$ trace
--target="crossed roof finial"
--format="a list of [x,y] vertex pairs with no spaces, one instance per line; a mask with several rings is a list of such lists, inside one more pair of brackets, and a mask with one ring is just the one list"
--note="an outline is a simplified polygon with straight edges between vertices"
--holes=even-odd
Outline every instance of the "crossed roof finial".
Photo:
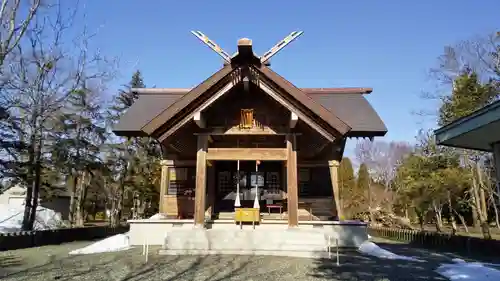
[[[225,63],[231,63],[231,60],[244,50],[249,51],[256,57],[253,53],[252,48],[252,40],[246,38],[242,38],[238,40],[238,52],[237,52],[231,56],[226,52],[216,43],[200,31],[191,31],[191,33],[197,37],[201,41],[207,45],[224,59]],[[290,43],[303,34],[303,31],[294,31],[280,41],[260,57],[258,57],[263,65],[270,60],[269,59]]]

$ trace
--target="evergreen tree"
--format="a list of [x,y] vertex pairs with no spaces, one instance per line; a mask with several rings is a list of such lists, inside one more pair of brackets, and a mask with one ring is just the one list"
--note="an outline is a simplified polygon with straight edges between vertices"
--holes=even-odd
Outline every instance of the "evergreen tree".
[[[110,144],[106,159],[109,169],[109,180],[107,185],[113,213],[111,219],[112,224],[116,225],[122,217],[122,212],[125,208],[134,210],[134,216],[138,216],[138,210],[143,211],[147,204],[147,201],[152,202],[153,198],[157,199],[157,190],[156,186],[160,182],[157,180],[159,168],[158,161],[161,156],[161,151],[156,141],[147,137],[145,138],[122,138]],[[140,71],[135,71],[129,84],[122,89],[115,99],[113,104],[110,109],[109,122],[111,126],[116,123],[129,107],[138,99],[138,95],[131,92],[131,88],[141,88],[145,87]]]
[[69,209],[70,218],[70,223],[75,223],[80,226],[84,224],[84,205],[87,195],[89,183],[96,169],[100,169],[102,164],[100,151],[106,139],[103,113],[100,104],[101,104],[96,92],[89,89],[84,84],[80,89],[73,91],[67,98],[65,107],[62,110],[55,122],[55,132],[53,133],[54,145],[53,157],[55,166],[66,175],[67,185],[70,189],[71,197]]
[[358,171],[357,186],[360,190],[367,191],[368,191],[369,187],[370,176],[369,174],[367,165],[364,163],[363,162],[360,166]]
[[455,80],[453,90],[451,94],[442,98],[439,113],[438,125],[443,126],[450,123],[459,118],[468,115],[482,107],[490,103],[496,99],[498,94],[493,84],[491,83],[481,84],[477,75],[477,74],[469,69],[465,69],[461,75]]
[[353,210],[353,206],[355,205],[355,182],[354,173],[351,160],[345,156],[340,163],[339,172],[339,180],[340,186],[339,184],[340,194],[340,204],[345,215],[349,217]]
[[369,174],[368,167],[366,163],[362,163],[359,168],[358,170],[356,186],[357,190],[360,192],[361,196],[361,200],[360,204],[364,205],[365,206],[364,210],[368,209],[370,216],[370,220],[373,221],[373,214],[371,206],[372,193],[371,190],[371,178]]
[[[450,95],[442,98],[439,114],[438,124],[442,126],[462,117],[466,116],[496,100],[499,96],[496,86],[496,81],[492,79],[486,83],[481,83],[476,73],[467,67],[463,72],[454,82],[453,89]],[[473,216],[474,226],[480,224],[485,238],[491,238],[488,221],[488,209],[485,189],[480,187],[485,185],[481,176],[484,172],[481,167],[481,163],[486,157],[485,153],[460,150],[459,152],[462,156],[469,171],[475,178],[470,191],[471,197],[471,205]]]

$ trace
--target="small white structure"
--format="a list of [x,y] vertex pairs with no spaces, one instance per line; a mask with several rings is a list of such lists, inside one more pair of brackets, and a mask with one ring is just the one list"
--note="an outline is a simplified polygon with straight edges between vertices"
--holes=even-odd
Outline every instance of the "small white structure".
[[[42,190],[38,202],[39,206],[47,208],[52,210],[60,214],[63,219],[67,219],[69,215],[69,206],[70,198],[69,194],[66,190],[62,190],[55,195],[49,197],[51,198],[44,199],[44,194]],[[25,205],[26,189],[21,185],[13,185],[12,187],[8,188],[2,193],[0,195],[0,205],[8,205],[14,207],[20,207]]]

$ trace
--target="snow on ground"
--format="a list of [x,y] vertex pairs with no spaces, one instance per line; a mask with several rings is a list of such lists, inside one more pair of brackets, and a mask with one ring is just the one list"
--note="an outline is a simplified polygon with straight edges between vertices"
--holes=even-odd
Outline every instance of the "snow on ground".
[[131,248],[129,241],[129,232],[122,234],[118,234],[107,238],[92,244],[86,247],[71,251],[69,254],[71,255],[82,254],[89,254],[109,252],[114,252],[127,250]]
[[453,259],[454,264],[443,264],[435,270],[436,272],[452,281],[458,280],[475,281],[496,281],[500,280],[500,271],[496,269],[490,267],[484,266],[487,265],[495,266],[495,264],[485,264],[474,262],[468,263],[463,260],[459,259]]
[[422,260],[417,259],[413,257],[409,257],[396,254],[382,248],[370,241],[365,241],[359,246],[358,251],[364,254],[370,255],[378,258],[396,260],[402,260],[413,261],[422,262]]
[[[22,224],[24,213],[24,206],[12,205],[0,204],[0,233],[4,233],[21,231]],[[60,214],[50,209],[42,207],[37,208],[35,223],[34,224],[34,229],[37,230],[55,229],[64,226],[64,224]]]
[[[118,234],[92,244],[86,247],[69,252],[70,255],[85,254],[89,254],[110,252],[114,252],[127,250],[132,248],[129,241],[129,232],[122,234]],[[152,220],[156,220],[165,218],[165,216],[161,214],[155,214],[148,219]]]
[[[447,278],[452,281],[460,280],[469,281],[500,281],[500,270],[491,267],[500,267],[500,264],[481,263],[475,262],[468,263],[460,259],[453,259],[451,264],[441,264],[435,271],[439,274]],[[401,256],[381,248],[373,242],[365,241],[358,249],[359,252],[379,258],[395,260],[403,260],[424,262],[413,257]]]

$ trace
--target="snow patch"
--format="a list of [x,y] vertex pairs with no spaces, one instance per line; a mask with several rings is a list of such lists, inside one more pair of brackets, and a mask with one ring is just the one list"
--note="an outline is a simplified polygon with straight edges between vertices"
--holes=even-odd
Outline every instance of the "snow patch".
[[[24,214],[24,206],[0,204],[0,233],[4,233],[15,232],[21,231],[22,227],[22,223]],[[34,230],[42,230],[55,229],[60,228],[65,226],[60,214],[50,209],[43,207],[38,206],[36,213],[36,216],[34,226]]]
[[459,259],[453,259],[454,264],[441,264],[435,271],[439,274],[453,281],[457,280],[476,281],[496,281],[500,280],[500,271],[496,269],[489,267],[484,265],[499,266],[495,264],[486,264],[475,262],[468,263],[463,260]]
[[129,241],[129,232],[122,234],[118,234],[107,238],[92,244],[86,247],[69,252],[70,255],[85,254],[89,254],[109,252],[114,252],[127,250],[131,248]]
[[167,216],[164,214],[158,213],[154,215],[149,218],[150,220],[154,220],[167,219]]
[[364,254],[370,255],[378,258],[394,260],[405,260],[410,261],[423,262],[423,261],[415,258],[406,256],[398,255],[382,248],[370,241],[365,241],[359,246],[358,251]]

